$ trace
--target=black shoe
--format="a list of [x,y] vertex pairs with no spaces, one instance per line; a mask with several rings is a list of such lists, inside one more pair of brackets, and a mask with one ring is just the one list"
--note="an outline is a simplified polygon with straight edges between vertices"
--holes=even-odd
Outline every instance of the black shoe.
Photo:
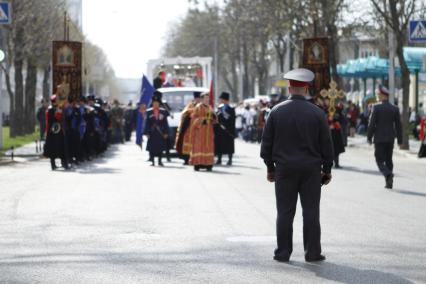
[[213,167],[211,166],[206,166],[206,170],[209,172],[211,172]]
[[194,166],[194,171],[199,171],[200,169],[200,167],[198,166]]
[[232,166],[232,160],[230,160],[227,162],[227,166]]
[[158,165],[162,167],[164,167],[164,164],[161,162],[159,162]]
[[288,256],[284,256],[276,255],[272,258],[275,260],[279,262],[289,262],[289,258]]
[[313,257],[305,256],[305,261],[308,262],[312,262],[323,261],[327,258],[325,256],[320,254],[320,255]]
[[171,162],[171,158],[167,158],[167,162]]
[[51,165],[51,170],[54,171],[58,168],[57,167],[56,165]]
[[222,163],[222,161],[221,160],[217,160],[215,164],[217,165],[221,165]]
[[393,175],[388,175],[386,178],[386,183],[385,188],[390,189],[394,188],[393,187]]

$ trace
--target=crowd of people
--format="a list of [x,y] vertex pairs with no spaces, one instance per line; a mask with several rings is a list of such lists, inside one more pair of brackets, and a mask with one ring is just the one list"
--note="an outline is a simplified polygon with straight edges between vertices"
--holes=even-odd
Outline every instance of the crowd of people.
[[[180,124],[177,130],[175,142],[175,149],[184,165],[193,165],[195,172],[204,169],[208,171],[212,171],[214,165],[218,165],[222,164],[222,156],[227,155],[227,165],[231,166],[234,152],[235,126],[235,109],[229,104],[230,94],[223,92],[220,97],[220,104],[216,111],[210,106],[210,97],[208,93],[193,92],[193,99],[184,109],[181,116]],[[144,133],[148,139],[146,149],[149,153],[149,160],[154,167],[156,165],[155,158],[158,158],[158,166],[163,166],[162,157],[171,148],[168,144],[170,132],[167,118],[170,114],[166,104],[162,100],[162,93],[156,90],[152,99],[152,106],[144,113],[145,120]]]
[[50,159],[51,169],[55,171],[58,167],[56,163],[56,159],[60,160],[62,168],[69,169],[86,161],[90,161],[105,152],[110,144],[119,143],[123,143],[130,140],[131,134],[134,128],[136,119],[136,112],[132,107],[132,102],[124,109],[116,99],[110,104],[92,95],[86,97],[82,96],[76,99],[69,99],[64,102],[58,102],[57,95],[52,95],[50,99],[50,106],[44,99],[37,113],[37,117],[40,127],[40,140],[45,141],[43,155]]

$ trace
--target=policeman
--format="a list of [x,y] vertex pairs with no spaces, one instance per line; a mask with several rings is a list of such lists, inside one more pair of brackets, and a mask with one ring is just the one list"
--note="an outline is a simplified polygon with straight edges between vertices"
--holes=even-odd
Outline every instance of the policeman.
[[267,180],[275,183],[275,188],[277,212],[276,228],[277,232],[277,247],[275,251],[274,260],[282,262],[288,262],[293,250],[292,238],[293,230],[293,222],[298,196],[300,196],[303,213],[303,224],[305,261],[321,261],[326,258],[321,254],[319,213],[320,207],[321,184],[328,184],[331,180],[331,168],[333,164],[333,150],[329,127],[326,116],[322,110],[307,101],[309,85],[314,78],[314,74],[306,69],[295,69],[285,74],[284,79],[289,80],[289,99],[275,106],[268,117],[262,138],[261,155],[267,167]]
[[380,102],[374,105],[371,114],[368,127],[367,138],[369,144],[373,144],[373,137],[374,135],[375,154],[376,162],[379,169],[385,178],[385,188],[389,189],[393,189],[393,161],[392,161],[394,142],[396,137],[399,145],[401,146],[402,142],[402,131],[399,108],[389,103],[389,92],[384,86],[379,86],[378,90]]

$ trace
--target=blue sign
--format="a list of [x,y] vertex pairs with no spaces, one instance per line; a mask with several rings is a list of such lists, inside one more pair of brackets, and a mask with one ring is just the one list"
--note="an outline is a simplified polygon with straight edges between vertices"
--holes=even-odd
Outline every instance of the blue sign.
[[0,2],[0,24],[11,24],[11,4],[8,2]]
[[421,20],[423,21],[410,21],[409,38],[410,42],[426,42],[426,20]]

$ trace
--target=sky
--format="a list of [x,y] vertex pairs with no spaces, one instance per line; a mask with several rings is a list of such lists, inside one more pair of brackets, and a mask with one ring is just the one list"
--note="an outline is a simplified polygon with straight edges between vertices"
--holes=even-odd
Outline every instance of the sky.
[[146,70],[148,60],[158,58],[161,54],[161,49],[164,45],[167,32],[169,27],[180,19],[184,17],[189,5],[187,0],[87,0],[83,0],[83,30],[89,40],[103,49],[115,71],[117,77],[124,78],[140,78]]

